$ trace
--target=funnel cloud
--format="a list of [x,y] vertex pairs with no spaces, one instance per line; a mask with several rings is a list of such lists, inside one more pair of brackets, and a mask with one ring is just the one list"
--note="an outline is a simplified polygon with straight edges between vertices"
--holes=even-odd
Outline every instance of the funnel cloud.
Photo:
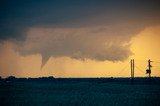
[[42,56],[42,64],[41,66],[43,67],[51,56],[54,57],[69,57],[75,59],[82,60],[89,59],[99,61],[107,61],[105,60],[112,61],[123,61],[129,57],[132,53],[130,50],[130,41],[136,31],[131,28],[128,28],[128,30],[124,30],[123,27],[113,26],[115,28],[103,26],[99,26],[101,27],[97,27],[77,28],[31,28],[28,30],[26,39],[20,47],[19,45],[19,50],[21,54],[31,54],[40,53]]
[[0,3],[0,43],[3,41],[11,41],[17,46],[16,49],[20,55],[41,54],[42,58],[42,63],[41,68],[44,66],[50,57],[69,57],[73,59],[83,60],[88,59],[99,61],[123,61],[133,54],[130,49],[130,42],[133,37],[142,30],[147,27],[153,26],[160,25],[160,10],[160,4],[159,0],[135,0],[131,1],[127,0],[77,0],[79,1],[71,0],[44,0],[46,1],[40,0],[29,1],[23,0],[5,0]]

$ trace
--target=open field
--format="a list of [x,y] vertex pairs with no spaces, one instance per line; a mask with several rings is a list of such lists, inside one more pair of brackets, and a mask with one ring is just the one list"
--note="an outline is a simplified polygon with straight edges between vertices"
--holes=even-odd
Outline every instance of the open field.
[[[109,79],[56,79],[47,81],[37,80],[30,79],[32,80],[12,81],[1,81],[0,84],[0,102],[1,106],[5,105],[6,106],[23,105],[28,106],[33,105],[37,106],[38,105],[47,105],[54,106],[59,105],[57,106],[66,105],[70,106],[73,105],[83,105],[81,106],[90,105],[95,105],[93,106],[101,105],[105,105],[122,106],[126,105],[126,106],[130,105],[135,106],[135,105],[148,106],[159,106],[160,104],[160,88],[159,79],[155,80],[159,82],[153,83],[144,83],[143,79],[134,83],[131,83],[129,79],[119,79],[115,80]],[[137,83],[140,82],[142,83]]]

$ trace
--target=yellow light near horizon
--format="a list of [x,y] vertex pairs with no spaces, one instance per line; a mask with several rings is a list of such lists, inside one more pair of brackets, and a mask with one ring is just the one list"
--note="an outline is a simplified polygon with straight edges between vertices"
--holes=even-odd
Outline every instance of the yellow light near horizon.
[[[135,76],[146,76],[145,71],[147,68],[147,64],[148,66],[147,60],[150,59],[153,61],[160,61],[160,48],[159,50],[160,42],[160,26],[156,26],[152,27],[149,27],[145,29],[135,36],[131,41],[131,51],[135,54],[131,56],[125,61],[121,62],[115,62],[105,61],[101,62],[92,60],[81,61],[69,58],[70,57],[63,57],[55,58],[51,57],[42,70],[41,67],[41,60],[42,58],[40,54],[29,55],[27,56],[23,56],[15,52],[12,47],[12,44],[8,44],[6,43],[2,49],[4,49],[3,53],[1,53],[0,58],[6,60],[0,62],[0,70],[6,70],[4,71],[0,71],[0,75],[3,77],[6,77],[10,75],[13,75],[17,77],[37,77],[44,76],[65,77],[130,77],[130,60],[131,58],[135,59],[135,63],[143,72],[144,73],[140,72],[136,67],[135,70]],[[153,64],[152,72],[152,76],[160,76],[160,63],[151,62],[152,66]]]
[[[107,61],[102,62],[90,60],[81,61],[73,59],[66,57],[62,57],[60,58],[50,58],[50,59],[47,64],[43,69],[44,73],[45,72],[49,71],[53,73],[54,76],[59,77],[117,77],[117,74],[119,78],[120,77],[122,76],[118,75],[119,72],[116,71],[120,70],[126,66],[126,63],[124,62],[115,62],[115,63]],[[127,70],[124,71],[127,73],[123,73],[123,78],[125,75],[125,77],[129,76],[129,71]],[[128,68],[129,68],[129,64],[127,63],[128,64]]]
[[152,74],[154,76],[160,76],[160,64],[157,64],[156,61],[160,61],[160,26],[155,26],[157,27],[151,27],[147,28],[140,33],[134,38],[132,39],[132,43],[131,50],[134,54],[134,55],[130,57],[133,58],[137,60],[138,61],[142,61],[136,64],[140,64],[138,65],[141,66],[144,71],[147,67],[148,63],[147,64],[148,59],[150,59],[155,62],[150,63],[153,65],[152,71],[153,69]]

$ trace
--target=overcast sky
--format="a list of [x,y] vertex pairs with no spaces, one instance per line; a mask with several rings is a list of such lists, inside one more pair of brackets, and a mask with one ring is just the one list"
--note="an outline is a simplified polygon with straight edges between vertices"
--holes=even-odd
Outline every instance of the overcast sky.
[[[123,62],[135,53],[131,49],[131,40],[138,34],[147,28],[155,26],[159,26],[160,22],[160,4],[159,0],[94,0],[2,0],[0,4],[0,55],[2,55],[5,50],[8,54],[7,58],[12,54],[7,52],[7,50],[10,49],[17,54],[22,57],[34,55],[38,54],[42,57],[41,68],[45,65],[50,58],[58,58],[65,57],[78,60],[79,61],[84,61],[87,59],[99,62],[109,61],[112,62]],[[1,73],[5,68],[6,64],[1,65],[0,69]],[[19,65],[13,65],[15,68],[19,67]],[[4,46],[6,45],[10,45],[9,47]]]

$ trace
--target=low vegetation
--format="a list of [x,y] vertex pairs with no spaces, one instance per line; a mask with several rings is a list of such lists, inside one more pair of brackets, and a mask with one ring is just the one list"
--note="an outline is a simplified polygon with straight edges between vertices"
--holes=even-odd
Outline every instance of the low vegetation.
[[[160,102],[159,100],[160,96],[160,83],[159,85],[160,79],[156,78],[148,80],[149,79],[143,78],[135,79],[135,82],[131,82],[129,78],[121,78],[117,79],[111,78],[95,78],[91,79],[89,78],[83,79],[79,79],[75,78],[69,79],[62,78],[56,79],[52,77],[43,78],[45,77],[37,78],[24,78],[18,79],[14,77],[9,77],[11,78],[2,79],[1,77],[0,86],[0,104],[5,106],[24,105],[28,106],[33,105],[43,105],[56,106],[67,105],[71,106],[73,105],[77,106],[78,105],[82,106],[89,105],[93,105],[95,106],[100,105],[109,106],[107,105],[120,106],[126,106],[130,105],[135,106],[135,105],[148,106],[159,106]],[[151,81],[147,84],[146,81]]]

